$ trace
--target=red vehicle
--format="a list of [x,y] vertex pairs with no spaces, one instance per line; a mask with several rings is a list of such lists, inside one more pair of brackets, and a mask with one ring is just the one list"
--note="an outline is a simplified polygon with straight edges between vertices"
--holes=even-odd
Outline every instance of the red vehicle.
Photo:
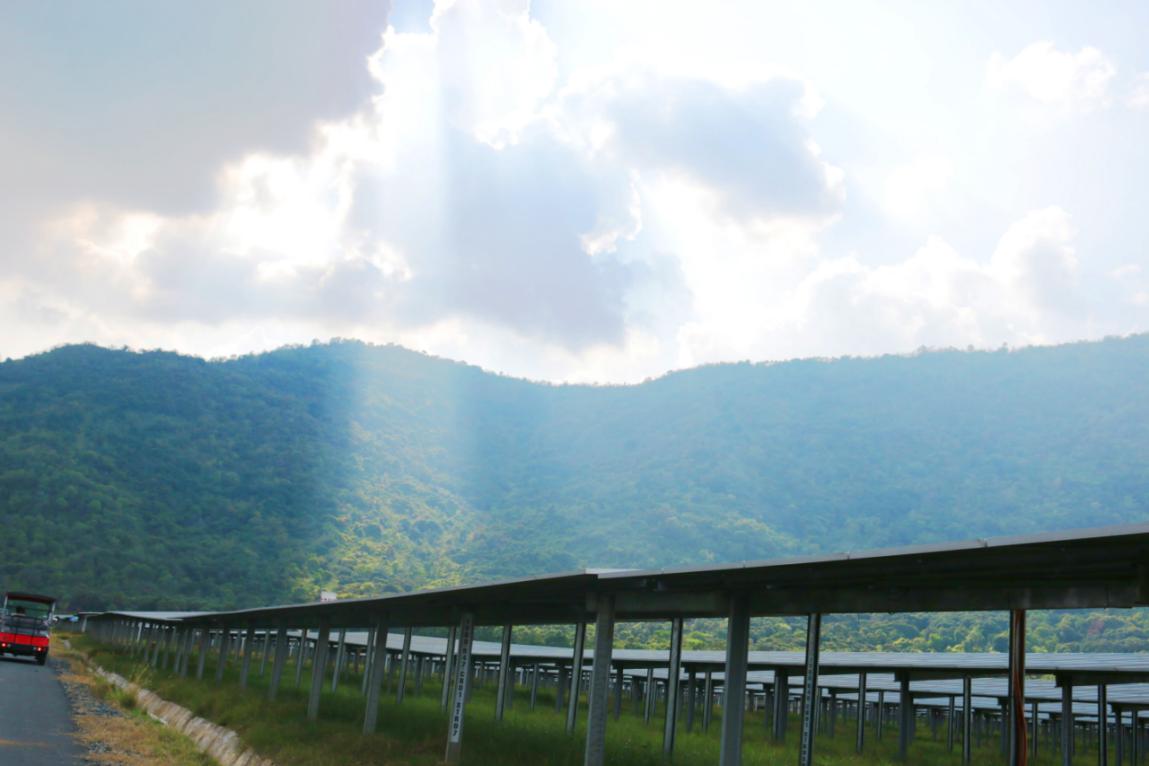
[[0,609],[0,655],[5,654],[32,656],[41,665],[45,664],[48,656],[50,639],[49,628],[54,611],[55,599],[48,596],[7,591],[4,595],[3,605]]

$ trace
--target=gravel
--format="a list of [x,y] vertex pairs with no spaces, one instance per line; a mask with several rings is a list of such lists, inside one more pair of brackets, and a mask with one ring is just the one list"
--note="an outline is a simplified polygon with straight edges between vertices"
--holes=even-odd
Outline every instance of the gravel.
[[[71,669],[67,661],[49,658],[49,663],[60,678],[63,687],[71,705],[73,716],[121,717],[125,714],[116,706],[101,699],[92,693],[90,685],[69,680]],[[102,741],[86,741],[85,745],[89,756],[111,753],[114,749]],[[82,763],[92,764],[105,762],[88,757]]]

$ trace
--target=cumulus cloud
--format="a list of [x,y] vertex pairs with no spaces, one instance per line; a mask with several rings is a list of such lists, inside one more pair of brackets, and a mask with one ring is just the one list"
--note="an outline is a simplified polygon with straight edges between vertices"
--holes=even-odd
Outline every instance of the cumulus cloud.
[[1149,72],[1139,74],[1127,98],[1127,103],[1130,108],[1141,110],[1149,110]]
[[941,347],[987,346],[1005,341],[1022,344],[1063,340],[1082,299],[1074,242],[1075,233],[1066,211],[1055,207],[1030,212],[1008,227],[988,260],[962,254],[940,237],[932,237],[910,257],[889,264],[867,265],[854,256],[821,262],[795,290],[786,325],[802,342],[816,347],[822,338],[822,354],[879,353],[893,349],[908,351],[920,346]]
[[251,0],[240,9],[227,3],[171,5],[139,0],[113,0],[99,3],[65,0],[49,4],[18,4],[6,8],[0,31],[0,102],[6,104],[0,158],[6,181],[40,204],[57,206],[83,199],[167,213],[206,209],[213,205],[215,174],[222,165],[255,150],[290,152],[308,149],[316,121],[344,117],[357,109],[375,88],[363,62],[378,46],[387,21],[388,2],[350,0],[326,6],[302,0]]
[[[660,178],[683,179],[715,200],[714,213],[759,222],[786,219],[824,220],[838,211],[844,194],[840,171],[822,159],[808,132],[811,99],[805,86],[791,78],[752,83],[736,89],[710,82],[648,74],[636,77],[607,73],[573,88],[558,82],[555,45],[524,3],[462,2],[438,4],[427,28],[402,33],[391,28],[364,67],[375,83],[372,97],[348,119],[324,122],[307,153],[250,152],[218,169],[216,207],[175,216],[160,209],[138,214],[110,200],[55,219],[51,249],[38,262],[59,277],[56,289],[80,310],[119,314],[157,324],[312,320],[326,327],[430,329],[463,318],[573,350],[625,345],[633,335],[682,317],[692,303],[676,253],[642,229]],[[95,262],[101,267],[84,285],[62,285],[66,274],[91,273]]]
[[605,83],[601,120],[610,125],[614,151],[644,171],[680,174],[714,191],[727,214],[742,218],[768,218],[782,216],[823,217],[838,211],[845,195],[841,171],[821,158],[805,123],[811,111],[811,101],[803,82],[780,78],[735,89],[712,82],[673,78],[631,77]]
[[1010,59],[998,52],[993,53],[987,66],[987,78],[990,86],[1001,90],[1019,92],[1040,103],[1065,108],[1087,110],[1106,107],[1110,102],[1109,88],[1117,70],[1112,61],[1096,48],[1085,47],[1075,53],[1059,50],[1050,41],[1040,41],[1029,45]]
[[[0,208],[0,216],[29,221],[21,247],[4,231],[0,293],[0,352],[25,353],[55,342],[86,339],[223,354],[334,335],[399,342],[520,374],[559,379],[639,379],[668,368],[721,360],[909,350],[921,345],[992,345],[1070,339],[1092,318],[1096,299],[1083,289],[1076,228],[1062,208],[1039,209],[986,236],[979,252],[944,230],[914,250],[966,178],[967,158],[943,140],[868,157],[871,139],[837,103],[822,114],[813,85],[794,75],[684,76],[681,68],[611,62],[574,68],[525,1],[456,0],[385,31],[353,6],[347,16],[366,21],[333,53],[339,22],[317,21],[297,6],[246,6],[264,30],[282,9],[283,39],[319,38],[313,51],[259,39],[240,59],[258,70],[288,52],[325,69],[295,88],[301,103],[286,104],[289,87],[272,78],[264,94],[241,72],[230,86],[226,70],[199,81],[164,61],[164,51],[124,54],[169,78],[171,101],[127,87],[162,112],[150,124],[123,104],[96,114],[91,158],[68,163],[68,152],[17,158],[42,183],[43,199]],[[991,81],[1053,105],[1092,108],[1108,103],[1112,64],[1091,48],[1072,55],[1040,43],[991,64]],[[850,197],[839,147],[856,140],[877,193],[853,177]],[[202,114],[178,125],[182,98],[223,121],[213,127]],[[292,61],[283,63],[285,80],[310,77]],[[56,155],[59,174],[38,176]],[[138,155],[139,168],[113,160]],[[79,130],[64,137],[79,146]]]

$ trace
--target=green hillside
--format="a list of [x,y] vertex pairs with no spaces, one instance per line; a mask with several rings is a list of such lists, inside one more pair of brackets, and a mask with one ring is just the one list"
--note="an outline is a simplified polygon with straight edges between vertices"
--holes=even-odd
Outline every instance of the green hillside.
[[59,592],[72,607],[232,607],[312,597],[320,586],[359,596],[441,582],[600,566],[649,566],[753,558],[1128,522],[1149,519],[1149,335],[1019,351],[925,353],[907,357],[719,365],[677,373],[636,386],[556,386],[525,382],[400,349],[344,341],[222,361],[74,345],[0,366],[0,585]]

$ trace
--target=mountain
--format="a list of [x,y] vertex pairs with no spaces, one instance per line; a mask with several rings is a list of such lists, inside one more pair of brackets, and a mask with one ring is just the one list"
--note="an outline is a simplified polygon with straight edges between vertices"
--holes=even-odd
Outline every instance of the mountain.
[[213,362],[175,354],[72,346],[0,364],[0,586],[56,592],[72,607],[227,608],[313,598],[321,586],[349,596],[403,590],[432,584],[596,566],[637,567],[745,559],[1140,521],[1149,518],[1149,335],[1019,351],[927,351],[910,356],[713,365],[630,386],[559,386],[522,381],[394,347],[339,341]]

